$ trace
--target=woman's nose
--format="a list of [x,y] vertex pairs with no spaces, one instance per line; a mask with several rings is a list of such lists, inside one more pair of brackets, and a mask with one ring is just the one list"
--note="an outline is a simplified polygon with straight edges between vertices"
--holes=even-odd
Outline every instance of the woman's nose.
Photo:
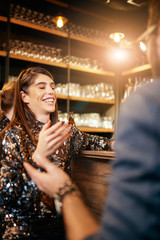
[[56,90],[51,87],[49,85],[47,88],[47,92],[50,93],[52,93],[52,95],[55,91]]

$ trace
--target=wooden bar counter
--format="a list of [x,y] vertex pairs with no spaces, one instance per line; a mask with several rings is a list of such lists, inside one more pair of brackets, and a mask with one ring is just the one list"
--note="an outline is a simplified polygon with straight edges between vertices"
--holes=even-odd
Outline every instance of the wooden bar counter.
[[114,159],[115,161],[115,153],[110,151],[97,151],[85,150],[87,151],[83,151],[77,156],[75,158],[72,162],[72,178],[79,188],[82,194],[84,200],[87,205],[88,205],[96,219],[99,220],[101,216],[103,210],[104,202],[107,192],[108,188],[108,179],[111,174],[111,164]]

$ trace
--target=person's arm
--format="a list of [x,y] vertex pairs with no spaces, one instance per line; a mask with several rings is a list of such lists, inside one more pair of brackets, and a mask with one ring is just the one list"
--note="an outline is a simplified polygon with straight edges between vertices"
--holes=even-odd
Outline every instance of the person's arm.
[[81,198],[75,195],[71,194],[68,194],[64,197],[62,211],[64,219],[67,235],[68,239],[71,240],[80,240],[84,239],[89,236],[98,232],[99,226],[99,225],[92,215],[91,213]]
[[74,127],[73,127],[70,138],[69,139],[69,147],[68,151],[70,152],[70,156],[76,155],[82,150],[101,150],[99,151],[108,150],[113,150],[111,149],[112,145],[112,142],[107,137],[103,137],[95,135],[88,134],[80,131],[78,128]]
[[[62,203],[62,213],[64,218],[67,235],[69,240],[79,240],[83,239],[88,236],[97,232],[99,227],[98,223],[96,221],[93,217],[81,198],[78,194],[67,193],[63,198]],[[41,191],[45,192],[47,194],[51,197],[58,192],[60,188],[66,185],[71,180],[67,174],[56,166],[50,163],[48,159],[41,157],[43,156],[37,156],[37,162],[41,168],[45,169],[46,172],[39,172],[28,163],[25,162],[24,165],[28,173]]]

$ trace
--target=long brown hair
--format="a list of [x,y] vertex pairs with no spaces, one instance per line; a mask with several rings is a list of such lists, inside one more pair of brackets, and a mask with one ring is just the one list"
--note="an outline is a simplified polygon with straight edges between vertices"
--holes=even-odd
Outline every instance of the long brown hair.
[[[31,67],[29,68],[24,70],[20,73],[16,82],[15,90],[14,103],[14,108],[13,117],[10,123],[6,128],[6,129],[13,125],[14,124],[22,124],[25,129],[30,139],[32,140],[33,144],[36,144],[36,141],[33,136],[30,129],[32,128],[32,127],[36,122],[36,117],[35,115],[27,105],[27,104],[22,101],[20,92],[24,90],[24,93],[28,93],[28,89],[34,82],[35,78],[38,74],[42,74],[47,76],[53,79],[53,77],[50,72],[43,68],[39,67]],[[58,121],[58,109],[57,100],[55,110],[54,112],[50,114],[50,118],[52,123],[53,124]]]
[[12,108],[14,99],[14,93],[15,89],[16,81],[12,81],[5,83],[3,86],[2,90],[0,92],[0,121],[6,113]]

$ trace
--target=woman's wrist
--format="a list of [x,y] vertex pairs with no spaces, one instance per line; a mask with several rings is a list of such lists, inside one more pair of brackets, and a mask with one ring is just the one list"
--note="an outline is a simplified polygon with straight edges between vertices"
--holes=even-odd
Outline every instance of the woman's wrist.
[[80,192],[78,188],[75,184],[71,182],[67,182],[63,187],[59,188],[59,189],[53,196],[56,210],[58,214],[61,214],[61,209],[63,204],[63,200],[66,195],[71,194],[76,196],[80,196]]
[[44,156],[41,155],[43,154],[40,154],[36,149],[35,151],[32,155],[32,160],[36,163],[39,158]]

